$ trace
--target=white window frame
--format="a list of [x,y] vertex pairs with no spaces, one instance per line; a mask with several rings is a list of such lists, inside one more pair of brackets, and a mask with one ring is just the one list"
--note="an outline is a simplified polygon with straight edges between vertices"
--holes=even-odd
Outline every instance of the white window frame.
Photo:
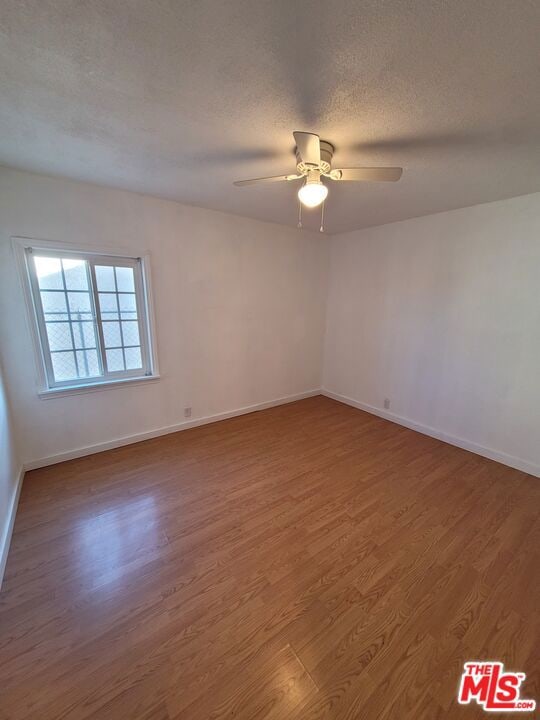
[[[150,284],[149,254],[134,257],[130,252],[97,248],[85,249],[74,244],[15,237],[12,241],[17,257],[29,318],[32,337],[37,363],[39,387],[38,395],[43,398],[55,397],[159,379],[154,330],[154,317]],[[98,360],[104,374],[100,377],[75,379],[66,381],[55,381],[37,276],[32,258],[33,254],[44,256],[86,260],[88,264],[91,302],[95,321],[98,345]],[[96,264],[130,267],[134,268],[135,292],[143,369],[108,371],[106,366],[104,341],[94,268]]]

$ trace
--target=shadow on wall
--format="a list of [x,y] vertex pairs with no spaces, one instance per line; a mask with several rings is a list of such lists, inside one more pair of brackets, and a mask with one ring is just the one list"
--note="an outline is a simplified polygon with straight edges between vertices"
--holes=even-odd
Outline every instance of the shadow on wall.
[[12,419],[1,365],[0,366],[0,586],[3,577],[15,515],[22,478],[22,467],[17,453]]

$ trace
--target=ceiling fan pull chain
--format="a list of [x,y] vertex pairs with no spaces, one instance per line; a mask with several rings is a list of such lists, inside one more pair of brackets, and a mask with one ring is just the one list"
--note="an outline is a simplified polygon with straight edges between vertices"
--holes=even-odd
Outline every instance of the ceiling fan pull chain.
[[321,233],[324,232],[324,215],[325,201],[323,201],[321,208],[321,220],[320,231]]
[[298,206],[299,204],[299,211],[298,222],[297,226],[300,230],[302,227],[302,204],[299,200]]

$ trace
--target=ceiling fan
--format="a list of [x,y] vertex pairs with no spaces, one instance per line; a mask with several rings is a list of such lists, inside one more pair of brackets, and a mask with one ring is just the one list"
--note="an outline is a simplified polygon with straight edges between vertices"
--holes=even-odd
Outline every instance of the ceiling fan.
[[237,186],[242,186],[263,183],[300,180],[305,179],[298,192],[298,198],[303,205],[311,208],[316,207],[324,202],[328,194],[328,186],[321,181],[321,175],[334,181],[387,181],[394,182],[399,180],[402,174],[402,168],[396,167],[374,168],[356,168],[332,169],[331,164],[334,148],[330,142],[321,141],[318,135],[311,133],[294,131],[293,135],[296,143],[296,174],[259,178],[233,182]]

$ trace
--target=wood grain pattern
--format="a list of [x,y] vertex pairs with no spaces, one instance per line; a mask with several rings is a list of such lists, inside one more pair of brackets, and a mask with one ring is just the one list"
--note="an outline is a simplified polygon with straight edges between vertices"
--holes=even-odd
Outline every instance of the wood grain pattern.
[[482,717],[479,707],[457,708],[455,694],[463,662],[470,659],[498,659],[528,674],[523,695],[540,699],[539,480],[320,396],[302,401],[30,472],[25,480],[0,603],[0,717],[6,720],[181,720],[239,718],[247,720],[426,719]]

